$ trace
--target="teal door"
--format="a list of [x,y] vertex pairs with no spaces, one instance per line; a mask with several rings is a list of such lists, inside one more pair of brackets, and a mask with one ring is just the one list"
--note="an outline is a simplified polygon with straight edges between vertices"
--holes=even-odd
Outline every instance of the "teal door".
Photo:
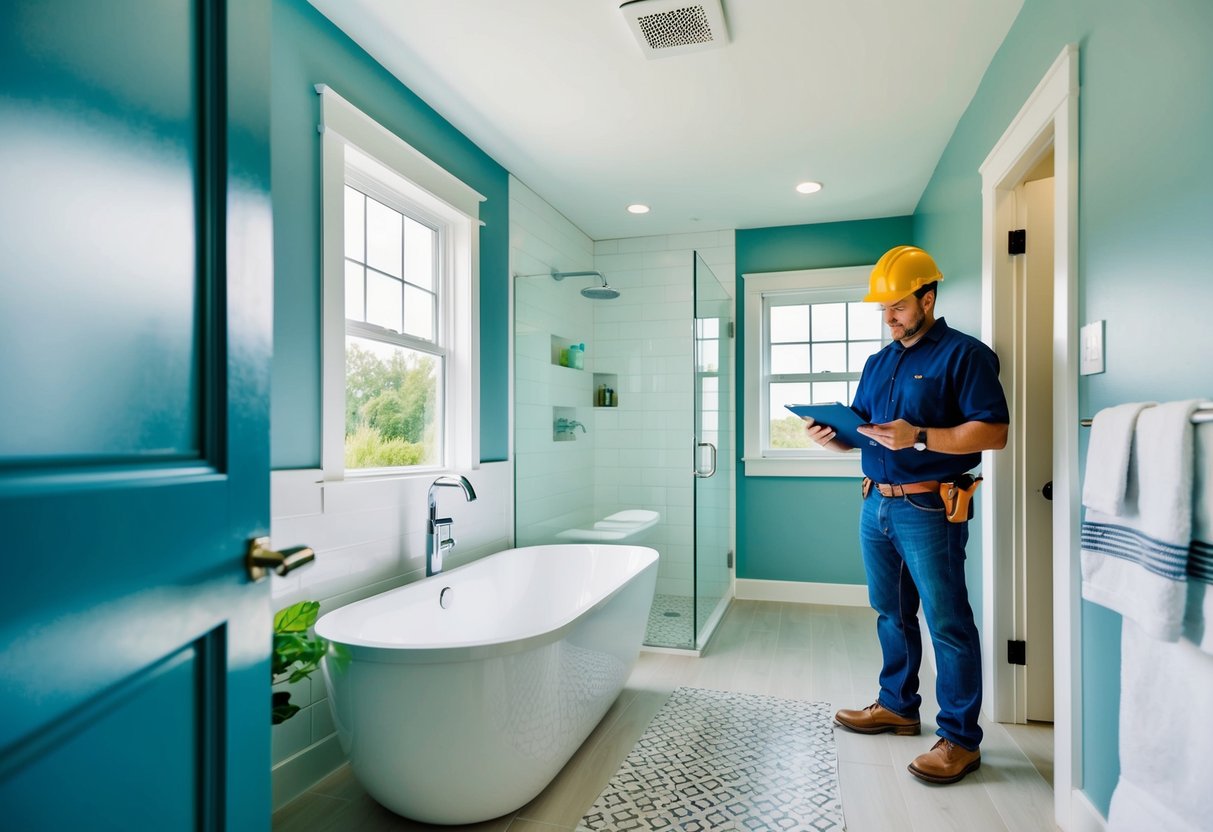
[[269,182],[269,5],[261,0],[6,0],[0,7],[0,827],[16,830],[239,830],[268,828],[270,818],[268,663],[270,616],[267,584],[250,582],[243,560],[248,539],[268,531],[268,383],[272,278]]

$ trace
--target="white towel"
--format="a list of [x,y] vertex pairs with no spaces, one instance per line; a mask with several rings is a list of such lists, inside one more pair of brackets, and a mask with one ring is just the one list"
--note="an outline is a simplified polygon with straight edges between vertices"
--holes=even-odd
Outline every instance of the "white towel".
[[1143,409],[1153,406],[1154,402],[1135,402],[1108,407],[1098,411],[1092,421],[1083,489],[1083,505],[1096,510],[1102,514],[1116,516],[1122,513],[1126,497],[1131,456],[1132,441],[1137,420]]
[[1206,653],[1213,653],[1213,421],[1196,426],[1195,431],[1192,537],[1188,565],[1188,593],[1184,626],[1184,635]]
[[1083,597],[1133,619],[1145,632],[1162,641],[1175,642],[1182,634],[1187,598],[1187,564],[1191,540],[1193,457],[1193,430],[1191,415],[1201,403],[1197,400],[1166,403],[1142,410],[1135,424],[1125,498],[1121,513],[1115,517],[1088,507],[1082,528]]
[[1120,778],[1110,801],[1107,832],[1208,832],[1213,814],[1213,789],[1209,788],[1209,769],[1213,754],[1213,732],[1208,729],[1207,715],[1213,711],[1213,658],[1183,639],[1175,644],[1161,644],[1126,617],[1122,626],[1121,703],[1119,724]]

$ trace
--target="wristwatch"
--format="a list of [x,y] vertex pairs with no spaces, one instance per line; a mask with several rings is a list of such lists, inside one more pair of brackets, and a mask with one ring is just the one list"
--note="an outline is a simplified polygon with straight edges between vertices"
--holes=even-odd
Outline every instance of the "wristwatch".
[[920,428],[917,432],[915,441],[912,447],[917,451],[923,451],[927,449],[927,430],[924,428]]

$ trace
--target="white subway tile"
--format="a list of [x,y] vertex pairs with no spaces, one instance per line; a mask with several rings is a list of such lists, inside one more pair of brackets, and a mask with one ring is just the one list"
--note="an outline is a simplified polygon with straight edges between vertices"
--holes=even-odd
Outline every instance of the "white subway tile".
[[656,591],[661,594],[690,597],[692,594],[692,589],[693,583],[691,579],[687,578],[682,578],[678,579],[659,579],[657,583],[657,587]]
[[675,305],[662,302],[645,306],[641,312],[641,318],[646,321],[660,321],[666,327],[673,331],[683,329],[688,333],[687,337],[691,337],[692,327],[688,310]]
[[301,711],[288,720],[272,727],[271,732],[271,760],[276,764],[302,751],[311,744],[311,725],[306,713]]
[[693,506],[693,489],[689,487],[667,487],[666,491],[667,497],[667,505],[672,506]]
[[[313,743],[317,742],[334,733],[335,729],[330,705],[326,700],[310,706],[306,711],[311,721],[311,739]],[[305,714],[301,712],[295,716],[301,719]]]
[[280,470],[271,472],[271,515],[274,519],[300,515],[319,514],[322,510],[321,492],[318,483],[324,478],[320,469],[303,469],[299,470]]
[[714,247],[720,244],[719,231],[708,231],[669,235],[668,244],[671,249],[684,249],[699,250]]
[[678,250],[667,249],[659,251],[648,251],[644,253],[643,262],[644,268],[648,270],[658,270],[671,268],[680,269],[684,278],[690,278],[693,265],[693,255],[690,251],[682,249]]
[[689,313],[689,305],[693,299],[693,288],[689,283],[684,285],[666,285],[665,290],[664,302],[673,303],[684,303],[688,305],[688,315]]
[[611,281],[616,280],[621,272],[636,271],[643,268],[643,252],[621,252],[617,244],[615,252],[601,254],[594,257],[594,267],[606,274]]
[[622,253],[637,252],[644,252],[664,250],[667,246],[667,237],[663,235],[657,236],[623,238],[619,240],[619,251]]

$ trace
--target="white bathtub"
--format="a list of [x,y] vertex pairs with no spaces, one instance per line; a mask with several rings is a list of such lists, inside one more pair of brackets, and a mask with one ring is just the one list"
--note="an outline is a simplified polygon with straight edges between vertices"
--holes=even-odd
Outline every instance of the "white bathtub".
[[646,547],[591,544],[566,544],[509,550],[330,612],[317,621],[316,632],[335,644],[322,665],[338,735],[358,780],[375,799],[394,812],[421,821],[444,824],[470,823],[503,815],[525,805],[550,782],[593,729],[620,692],[637,658],[654,592],[658,553]]

